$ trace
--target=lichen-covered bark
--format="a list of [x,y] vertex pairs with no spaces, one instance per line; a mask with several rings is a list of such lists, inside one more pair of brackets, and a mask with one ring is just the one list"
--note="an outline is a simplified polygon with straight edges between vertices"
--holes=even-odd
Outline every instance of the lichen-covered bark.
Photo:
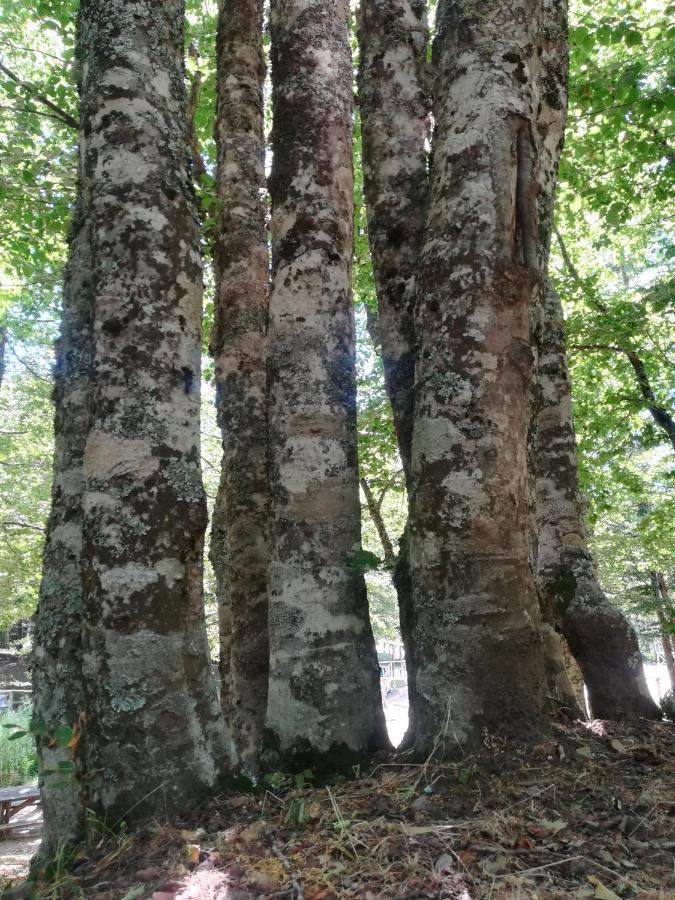
[[397,437],[405,473],[409,477],[412,431],[412,398],[414,375],[413,307],[415,276],[422,239],[427,188],[426,153],[428,102],[425,91],[426,50],[428,37],[426,4],[417,0],[362,0],[359,18],[360,68],[358,81],[363,151],[364,194],[366,201],[369,239],[378,301],[379,332],[387,390],[392,406]]
[[[407,488],[410,489],[410,469],[413,416],[413,394],[415,358],[413,311],[417,268],[423,236],[427,189],[427,150],[429,100],[426,89],[426,56],[428,37],[426,2],[415,0],[361,0],[358,29],[360,61],[358,85],[361,122],[364,187],[372,263],[378,301],[378,341]],[[407,536],[402,537],[394,579],[399,607],[401,633],[406,653],[409,691],[414,691],[415,675],[414,645],[409,632],[413,622]],[[414,705],[412,701],[409,732],[414,731]]]
[[81,185],[71,227],[68,265],[65,274],[60,336],[56,350],[54,401],[55,407],[53,477],[51,508],[43,557],[43,572],[36,618],[32,663],[34,720],[44,726],[45,733],[37,739],[43,823],[39,858],[52,858],[62,844],[77,844],[84,837],[85,809],[80,782],[74,771],[59,773],[59,766],[72,767],[76,763],[74,749],[57,740],[55,733],[59,727],[68,726],[77,734],[84,705],[82,677],[81,632],[83,611],[81,578],[83,458],[89,420],[89,373],[91,349],[91,316],[92,262]]
[[[547,284],[551,235],[558,167],[563,146],[568,96],[568,37],[567,4],[564,0],[542,0],[543,36],[538,73],[539,81],[539,100],[536,123],[539,148],[539,172],[537,196],[538,236],[538,263],[543,285]],[[570,718],[584,716],[583,683],[580,691],[573,686],[570,672],[577,678],[578,670],[574,671],[568,663],[572,658],[567,645],[556,626],[555,614],[545,596],[539,593],[548,705],[552,715],[562,714]],[[532,312],[532,349],[534,360],[530,399],[530,434],[528,440],[529,450],[532,564],[536,571],[537,545],[535,440],[534,435],[541,398],[537,380],[539,357],[541,318],[540,302],[535,303]],[[546,289],[536,295],[538,302]]]
[[[544,35],[540,72],[541,88],[537,121],[542,176],[537,196],[539,227],[539,263],[544,281],[533,314],[533,348],[536,358],[531,415],[531,468],[534,488],[535,532],[534,565],[542,617],[549,630],[562,633],[583,674],[587,687],[592,715],[613,718],[643,714],[658,717],[658,711],[647,690],[636,637],[627,621],[607,600],[600,587],[587,545],[579,488],[570,389],[566,363],[562,306],[546,275],[553,222],[554,187],[563,140],[567,95],[567,4],[562,0],[543,0]],[[571,708],[565,671],[556,664],[554,652],[547,654],[548,691],[564,707]]]
[[221,652],[221,703],[232,734],[236,763],[252,768],[257,766],[266,709],[269,647],[267,632],[268,521],[267,434],[265,333],[267,322],[269,264],[266,233],[263,88],[265,64],[262,46],[263,4],[260,0],[224,0],[220,7],[218,31],[218,103],[215,132],[218,149],[217,190],[220,206],[214,252],[216,299],[211,348],[214,357],[218,415],[223,441],[221,479],[213,515],[211,557],[217,581]]
[[516,0],[512,3],[447,0],[439,4],[433,58],[435,68],[434,133],[425,239],[421,255],[415,327],[417,347],[409,538],[414,612],[416,751],[450,753],[479,741],[484,730],[522,736],[539,728],[544,702],[544,677],[539,612],[530,560],[529,499],[527,440],[532,359],[530,317],[539,287],[537,192],[541,169],[536,117],[539,100],[540,49],[544,38],[541,0]]
[[608,601],[599,583],[588,547],[578,476],[570,387],[566,361],[562,305],[555,291],[549,287],[542,301],[539,361],[537,377],[540,395],[535,436],[538,547],[537,580],[542,602],[550,608],[581,669],[588,692],[591,714],[596,718],[629,719],[641,716],[657,719],[662,717],[647,688],[642,661],[635,633],[623,614]]
[[269,344],[271,481],[274,537],[270,570],[270,673],[267,721],[268,748],[283,757],[362,752],[386,744],[377,665],[363,576],[349,567],[349,557],[360,545],[360,514],[356,452],[355,343],[350,284],[351,273],[353,180],[351,142],[352,85],[347,3],[341,0],[274,0],[271,10],[274,156],[270,187],[272,202],[273,280],[270,302]]
[[224,751],[223,725],[208,654],[202,600],[202,550],[206,511],[199,464],[199,406],[202,279],[197,216],[189,177],[183,59],[184,3],[179,0],[128,3],[116,0],[83,0],[81,30],[83,85],[81,152],[93,265],[93,346],[90,405],[92,417],[84,455],[84,497],[83,584],[84,588],[83,675],[87,697],[86,747],[88,803],[103,816],[131,820],[169,812],[214,786]]

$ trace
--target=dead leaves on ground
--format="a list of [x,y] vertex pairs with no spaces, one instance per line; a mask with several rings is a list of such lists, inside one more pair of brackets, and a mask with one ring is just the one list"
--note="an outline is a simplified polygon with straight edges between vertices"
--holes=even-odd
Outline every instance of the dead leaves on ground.
[[[291,900],[423,900],[428,897],[443,900],[555,900],[559,898],[594,898],[598,900],[664,900],[675,895],[674,851],[675,779],[673,726],[649,723],[632,726],[597,723],[556,727],[552,741],[533,748],[506,747],[497,742],[480,755],[456,764],[380,764],[369,777],[334,786],[252,795],[223,795],[179,828],[160,828],[132,837],[128,849],[104,872],[102,860],[90,860],[77,874],[87,900],[248,900],[252,898],[287,898]],[[288,815],[289,808],[301,802],[304,814],[300,825]]]

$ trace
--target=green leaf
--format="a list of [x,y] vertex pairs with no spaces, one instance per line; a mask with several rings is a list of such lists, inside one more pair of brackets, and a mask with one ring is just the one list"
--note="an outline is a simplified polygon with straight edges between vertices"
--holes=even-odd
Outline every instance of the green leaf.
[[53,736],[59,745],[64,747],[68,745],[72,739],[74,734],[73,729],[67,725],[61,725],[54,729]]
[[642,36],[640,32],[636,30],[627,30],[623,36],[624,41],[628,47],[636,46],[642,42]]

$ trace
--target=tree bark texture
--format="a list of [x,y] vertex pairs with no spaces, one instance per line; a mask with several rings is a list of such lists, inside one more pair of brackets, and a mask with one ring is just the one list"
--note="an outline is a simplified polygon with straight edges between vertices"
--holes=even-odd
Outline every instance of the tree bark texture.
[[[558,167],[563,147],[568,97],[569,62],[567,4],[564,0],[542,0],[543,38],[538,72],[539,84],[539,100],[536,123],[539,153],[539,173],[537,197],[538,237],[538,265],[544,286],[548,285],[548,268]],[[547,693],[551,714],[575,718],[584,716],[583,682],[580,690],[572,681],[579,673],[571,663],[571,654],[557,627],[554,612],[543,595],[539,593]],[[530,397],[530,432],[529,437],[531,556],[533,569],[536,573],[537,546],[536,487],[535,431],[541,400],[537,377],[539,362],[541,319],[541,298],[548,288],[544,287],[538,293],[532,312],[532,349],[534,360]]]
[[417,0],[362,0],[359,18],[360,67],[358,84],[362,134],[364,189],[367,210],[368,232],[378,300],[379,332],[387,391],[391,401],[397,438],[407,482],[410,474],[414,367],[413,303],[415,292],[415,276],[423,234],[427,181],[426,124],[429,108],[425,87],[426,50],[428,39],[426,4]]
[[270,572],[270,673],[266,739],[271,753],[283,757],[358,753],[387,744],[380,694],[377,660],[362,575],[350,568],[349,557],[360,545],[360,512],[356,450],[355,341],[350,284],[353,230],[352,112],[352,85],[347,3],[342,0],[274,0],[271,10],[274,160],[270,183],[272,202],[273,277],[270,304],[269,343],[271,482],[274,536]]
[[37,738],[43,823],[39,858],[53,858],[61,845],[77,844],[84,837],[85,809],[80,782],[74,771],[59,773],[59,766],[73,766],[78,761],[73,749],[57,739],[57,729],[66,725],[79,735],[80,717],[84,707],[81,638],[83,599],[81,572],[82,530],[83,458],[89,422],[89,373],[91,357],[91,332],[92,260],[88,225],[83,204],[83,187],[81,182],[70,232],[69,259],[65,272],[60,335],[56,349],[54,400],[55,407],[53,477],[50,517],[47,526],[40,591],[36,615],[32,664],[34,719],[44,726],[45,734]]
[[608,601],[599,583],[588,547],[578,475],[570,386],[567,368],[562,307],[557,293],[549,286],[541,305],[540,341],[538,375],[539,406],[535,434],[538,551],[537,562],[537,581],[542,604],[550,609],[583,673],[592,717],[612,719],[629,719],[641,716],[657,719],[662,717],[647,688],[642,661],[635,632],[621,612]]
[[[361,122],[363,171],[369,242],[378,302],[378,340],[375,347],[382,353],[386,389],[390,401],[407,491],[410,487],[415,353],[413,308],[416,294],[416,275],[423,235],[428,184],[427,171],[427,150],[429,102],[426,87],[426,58],[428,35],[426,3],[415,0],[361,0],[358,29],[360,61],[358,85]],[[399,555],[393,578],[397,594],[402,641],[405,648],[410,700],[409,733],[414,730],[415,648],[410,632],[413,618],[407,534],[401,537]]]
[[435,68],[434,133],[425,239],[421,255],[415,329],[417,349],[409,536],[414,616],[412,627],[416,673],[414,692],[417,752],[453,753],[459,746],[478,744],[485,729],[523,737],[539,728],[544,705],[544,671],[539,612],[530,559],[527,439],[532,362],[530,317],[539,286],[537,193],[542,172],[537,124],[540,52],[544,40],[542,3],[537,0],[518,0],[510,5],[446,0],[438,6],[433,58]]
[[86,749],[90,806],[106,818],[133,820],[170,812],[214,786],[225,750],[225,737],[207,647],[202,596],[202,553],[206,508],[200,473],[199,410],[202,276],[195,202],[189,176],[183,57],[184,4],[179,0],[155,0],[131,4],[117,0],[83,0],[81,52],[83,71],[81,158],[93,264],[93,348],[90,408],[93,415],[84,455],[84,499],[83,583],[84,587],[83,675],[87,693]]
[[269,507],[267,461],[266,351],[269,267],[266,228],[264,152],[265,148],[263,87],[266,72],[262,45],[263,3],[259,0],[224,0],[220,6],[218,32],[218,101],[215,132],[218,149],[217,195],[220,206],[214,252],[216,299],[211,348],[214,357],[218,416],[223,442],[221,479],[214,510],[210,553],[217,581],[221,650],[221,704],[232,735],[236,763],[255,769],[259,757],[267,700],[269,645],[267,631],[267,583],[269,556]]
[[673,649],[673,635],[675,627],[675,617],[671,605],[666,581],[662,572],[652,571],[651,576],[653,589],[657,605],[656,614],[660,629],[665,663],[671,684],[671,688],[675,690],[675,655]]

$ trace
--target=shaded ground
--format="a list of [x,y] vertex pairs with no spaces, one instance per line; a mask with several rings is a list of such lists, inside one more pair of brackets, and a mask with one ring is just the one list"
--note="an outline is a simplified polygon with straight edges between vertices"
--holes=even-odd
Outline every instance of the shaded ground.
[[25,878],[27,873],[31,857],[36,852],[40,839],[41,817],[41,810],[34,806],[30,806],[16,814],[11,820],[13,827],[7,839],[0,839],[0,883]]
[[292,784],[290,779],[257,794],[227,793],[175,826],[154,825],[136,834],[103,838],[70,876],[23,896],[96,900],[247,900],[251,898],[402,900],[476,900],[574,898],[661,900],[675,897],[675,735],[673,725],[646,723],[634,726],[599,723],[555,728],[551,740],[536,747],[516,748],[489,739],[483,752],[452,765],[381,763],[368,776],[315,788]]

